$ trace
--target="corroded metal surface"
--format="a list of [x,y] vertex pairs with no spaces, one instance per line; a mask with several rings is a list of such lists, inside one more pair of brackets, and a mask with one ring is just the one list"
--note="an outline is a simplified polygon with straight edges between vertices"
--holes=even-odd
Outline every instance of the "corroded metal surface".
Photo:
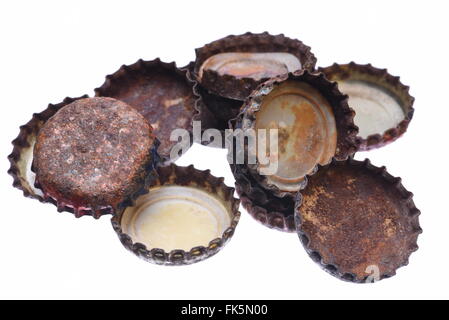
[[420,213],[412,201],[413,194],[404,188],[400,178],[396,178],[387,173],[384,167],[379,168],[371,165],[368,159],[362,162],[351,159],[344,161],[333,160],[329,165],[319,168],[315,174],[308,177],[308,186],[298,194],[295,217],[300,238],[310,256],[330,273],[344,280],[363,283],[374,272],[378,273],[378,280],[392,276],[399,267],[408,264],[409,255],[417,249],[417,237],[422,231],[419,225],[418,217]]
[[78,217],[88,213],[97,217],[110,209],[111,214],[126,198],[138,191],[148,175],[147,168],[154,161],[151,150],[156,142],[150,125],[141,115],[128,105],[118,100],[110,98],[85,98],[74,102],[63,107],[44,124],[38,134],[34,151],[33,169],[36,173],[36,185],[41,188],[46,198],[52,198],[60,208],[71,207]]
[[49,104],[45,110],[39,113],[34,113],[30,121],[20,127],[19,135],[12,141],[13,151],[8,157],[10,164],[8,172],[14,179],[13,186],[23,191],[23,196],[39,200],[41,202],[45,201],[41,190],[34,187],[35,181],[35,175],[31,170],[31,166],[33,158],[33,152],[34,146],[38,132],[48,119],[63,107],[79,99],[87,98],[89,96],[85,95],[80,97],[74,98],[67,97],[61,103],[55,104]]

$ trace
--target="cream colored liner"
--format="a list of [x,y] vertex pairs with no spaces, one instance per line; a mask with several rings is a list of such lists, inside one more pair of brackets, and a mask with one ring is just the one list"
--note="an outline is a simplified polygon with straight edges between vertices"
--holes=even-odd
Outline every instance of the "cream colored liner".
[[121,223],[123,231],[129,235],[133,241],[143,243],[148,249],[161,248],[168,252],[179,249],[187,251],[194,247],[201,246],[207,246],[211,240],[219,238],[231,224],[231,215],[225,207],[216,197],[196,188],[185,186],[160,186],[162,187],[151,188],[149,193],[138,198],[135,205],[126,209],[123,214]]

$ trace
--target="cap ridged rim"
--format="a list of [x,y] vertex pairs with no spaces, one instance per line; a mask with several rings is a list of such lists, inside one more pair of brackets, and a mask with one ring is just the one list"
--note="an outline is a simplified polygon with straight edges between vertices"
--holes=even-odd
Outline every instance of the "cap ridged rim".
[[[201,126],[202,132],[208,129],[214,129],[219,130],[223,138],[225,135],[225,130],[228,129],[228,121],[236,117],[236,116],[240,111],[241,106],[243,102],[239,100],[235,100],[222,97],[210,92],[197,81],[197,93],[201,96],[203,108],[202,113],[202,121]],[[194,62],[193,61],[181,68],[189,71],[191,76],[193,77]],[[218,145],[206,140],[201,142],[202,145],[217,147]],[[222,141],[221,148],[225,148],[225,141]]]
[[258,184],[243,165],[230,165],[235,179],[236,190],[243,206],[250,215],[261,224],[269,228],[285,232],[296,232],[296,227],[294,221],[294,199],[290,197],[280,198],[273,195]]

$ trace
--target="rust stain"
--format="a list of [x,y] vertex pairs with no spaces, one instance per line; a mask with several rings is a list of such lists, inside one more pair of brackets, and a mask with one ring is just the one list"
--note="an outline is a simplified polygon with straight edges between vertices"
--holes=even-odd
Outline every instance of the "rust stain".
[[83,207],[95,210],[104,206],[114,206],[121,202],[124,198],[138,189],[137,180],[145,174],[145,168],[151,159],[150,151],[154,141],[150,125],[141,115],[128,105],[120,101],[109,98],[89,98],[76,101],[62,108],[51,118],[47,121],[39,132],[34,151],[34,166],[36,173],[36,179],[44,192],[60,202],[75,208]]
[[373,265],[378,266],[381,274],[393,273],[407,258],[409,254],[409,247],[415,236],[412,232],[412,228],[405,208],[401,202],[401,196],[395,188],[373,172],[367,171],[362,167],[342,166],[332,166],[320,170],[314,175],[310,177],[307,188],[301,192],[303,196],[303,200],[300,210],[302,224],[301,228],[309,238],[309,248],[321,254],[324,263],[338,266],[341,272],[355,274],[358,280],[362,280],[368,275],[365,271],[368,266]]

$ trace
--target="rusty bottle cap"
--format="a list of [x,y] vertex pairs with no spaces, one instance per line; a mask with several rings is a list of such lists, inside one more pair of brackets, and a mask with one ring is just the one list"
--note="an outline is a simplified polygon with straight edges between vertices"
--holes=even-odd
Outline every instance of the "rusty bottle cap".
[[[248,167],[261,185],[281,197],[291,195],[303,188],[306,184],[305,176],[314,172],[318,164],[325,165],[335,156],[339,159],[345,159],[357,150],[355,139],[357,128],[353,123],[354,112],[350,109],[347,103],[347,97],[338,91],[336,83],[329,82],[322,73],[312,73],[306,70],[296,72],[271,79],[257,88],[245,102],[241,112],[236,121],[235,127],[240,128],[245,132],[255,132],[258,136],[260,129],[278,129],[277,155],[267,148],[266,159],[260,159],[257,148],[247,148],[246,152],[255,157],[257,163],[247,163]],[[269,174],[263,173],[264,168],[271,166],[278,159],[276,172]],[[270,141],[267,137],[266,145],[270,145]],[[264,164],[268,158],[268,164]]]
[[409,87],[402,84],[399,78],[389,74],[386,69],[378,69],[369,64],[365,65],[360,65],[353,62],[347,64],[334,64],[325,68],[319,68],[320,71],[324,73],[329,80],[338,82],[339,89],[349,96],[349,106],[354,109],[356,113],[354,120],[355,124],[359,127],[359,134],[357,138],[359,140],[360,150],[368,150],[380,147],[393,141],[400,137],[406,130],[413,116],[414,111],[413,106],[414,99],[409,93]]
[[295,218],[300,239],[312,259],[317,262],[327,271],[340,279],[355,282],[366,282],[383,279],[394,275],[397,268],[408,264],[409,255],[417,249],[417,237],[422,231],[419,225],[419,211],[412,200],[413,194],[405,189],[401,183],[401,179],[391,176],[384,167],[373,166],[368,159],[362,162],[351,159],[344,161],[333,160],[329,165],[319,168],[315,174],[308,177],[308,186],[298,193]]
[[33,169],[36,174],[35,186],[43,190],[44,197],[55,203],[60,210],[71,209],[77,217],[85,215],[92,215],[96,218],[103,214],[113,213],[122,205],[142,190],[142,186],[152,177],[155,163],[159,158],[154,151],[158,143],[152,132],[152,128],[142,115],[125,103],[112,98],[85,98],[73,102],[63,107],[44,124],[38,133],[33,155]]
[[[14,186],[23,190],[24,194],[44,202],[51,202],[56,205],[59,211],[68,211],[74,213],[76,217],[91,215],[97,218],[103,214],[114,213],[121,205],[125,205],[142,192],[142,187],[150,182],[154,174],[154,167],[159,158],[156,153],[157,141],[151,132],[151,128],[147,121],[131,107],[120,101],[109,98],[83,98],[74,99],[66,98],[63,103],[51,105],[44,111],[38,114],[34,114],[32,120],[22,127],[18,138],[13,141],[14,147],[13,152],[9,157],[11,164],[10,173],[14,178]],[[126,141],[135,141],[132,145]]]
[[249,32],[241,35],[231,35],[212,42],[196,50],[196,58],[194,70],[194,74],[202,86],[218,96],[238,100],[243,100],[261,83],[273,77],[286,73],[302,69],[314,70],[316,59],[308,47],[298,40],[288,38],[281,34],[276,36],[271,35],[266,32],[259,34],[254,34]]
[[138,198],[133,206],[124,209],[112,218],[112,225],[123,245],[138,256],[152,263],[168,265],[178,265],[189,264],[200,261],[217,253],[228,241],[232,237],[240,217],[239,206],[239,200],[233,197],[234,189],[226,186],[223,182],[223,178],[217,178],[211,175],[209,170],[203,171],[197,170],[193,166],[181,167],[172,164],[168,166],[162,166],[157,169],[158,178],[149,188],[149,193]]

